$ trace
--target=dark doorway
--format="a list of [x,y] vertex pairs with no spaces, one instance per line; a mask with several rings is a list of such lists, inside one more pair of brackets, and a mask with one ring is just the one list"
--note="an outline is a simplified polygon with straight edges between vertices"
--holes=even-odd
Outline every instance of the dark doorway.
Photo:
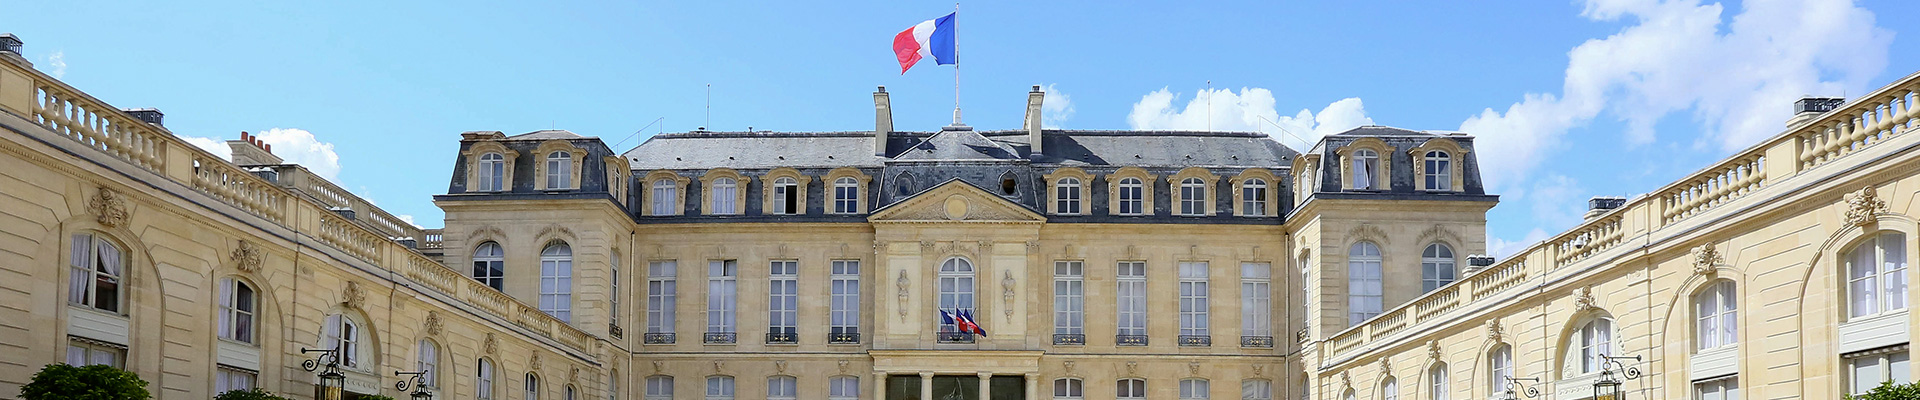
[[[933,397],[929,399],[921,399],[921,378],[916,375],[893,375],[888,378],[886,400],[981,400],[979,393],[979,378],[975,376],[958,375],[952,376],[934,376],[931,381]],[[1024,376],[995,376],[989,382],[991,393],[990,400],[1025,400]]]

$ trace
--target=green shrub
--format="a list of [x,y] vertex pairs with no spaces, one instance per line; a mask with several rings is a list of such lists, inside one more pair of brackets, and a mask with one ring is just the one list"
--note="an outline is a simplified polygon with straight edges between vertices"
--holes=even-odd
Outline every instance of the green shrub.
[[1920,400],[1920,383],[1896,384],[1888,381],[1866,393],[1858,396],[1848,395],[1845,398],[1849,400]]
[[100,365],[76,367],[62,363],[48,365],[34,375],[29,383],[21,387],[20,397],[26,400],[148,400],[151,396],[145,387],[147,383],[135,374],[115,367]]
[[285,398],[271,393],[259,388],[253,388],[244,390],[233,390],[219,394],[213,400],[288,400]]
[[366,396],[362,396],[357,399],[361,400],[396,400],[391,397],[382,395],[368,395]]

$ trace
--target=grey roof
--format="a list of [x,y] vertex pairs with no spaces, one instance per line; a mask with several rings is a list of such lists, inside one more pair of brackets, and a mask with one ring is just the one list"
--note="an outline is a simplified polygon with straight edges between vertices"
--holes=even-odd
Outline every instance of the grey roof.
[[[1265,134],[1253,132],[1071,130],[1045,130],[1043,134],[1042,156],[1035,159],[1034,163],[1071,165],[1162,167],[1253,167],[1272,168],[1288,166],[1296,151],[1286,147]],[[989,132],[988,137],[1014,142],[1025,152],[1030,149],[1025,131]]]
[[581,139],[586,137],[564,130],[541,130],[507,137],[502,140],[537,140],[560,139]]
[[881,167],[885,159],[873,154],[873,134],[869,132],[687,132],[655,135],[625,154],[634,170],[731,168],[738,169],[758,169],[782,167]]
[[921,141],[894,157],[895,161],[987,161],[1020,159],[1019,152],[1004,144],[993,141],[970,129],[947,129]]
[[[889,158],[873,155],[873,134],[869,132],[694,132],[655,135],[625,154],[634,170],[731,168],[740,169],[764,169],[780,167],[882,167],[889,161],[1003,161],[1028,160],[1031,155],[1027,130],[975,131],[956,130],[939,132],[892,132],[889,139]],[[1045,130],[1042,156],[1030,159],[1030,163],[1072,166],[1205,167],[1237,167],[1286,168],[1298,152],[1259,132],[1072,130]]]

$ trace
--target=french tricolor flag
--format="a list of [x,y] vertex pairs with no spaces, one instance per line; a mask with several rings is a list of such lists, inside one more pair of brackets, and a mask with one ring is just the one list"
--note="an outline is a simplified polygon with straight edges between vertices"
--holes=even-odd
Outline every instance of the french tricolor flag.
[[904,73],[922,59],[929,57],[934,58],[938,65],[958,64],[955,54],[955,12],[946,16],[922,22],[896,35],[893,41],[893,49]]

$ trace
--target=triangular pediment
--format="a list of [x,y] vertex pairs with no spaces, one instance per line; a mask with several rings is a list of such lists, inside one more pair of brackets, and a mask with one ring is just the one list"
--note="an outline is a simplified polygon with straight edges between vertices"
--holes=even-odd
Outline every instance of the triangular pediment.
[[867,219],[871,222],[987,222],[1012,223],[1036,223],[1045,221],[1045,217],[1028,209],[961,180],[953,179],[876,211]]

